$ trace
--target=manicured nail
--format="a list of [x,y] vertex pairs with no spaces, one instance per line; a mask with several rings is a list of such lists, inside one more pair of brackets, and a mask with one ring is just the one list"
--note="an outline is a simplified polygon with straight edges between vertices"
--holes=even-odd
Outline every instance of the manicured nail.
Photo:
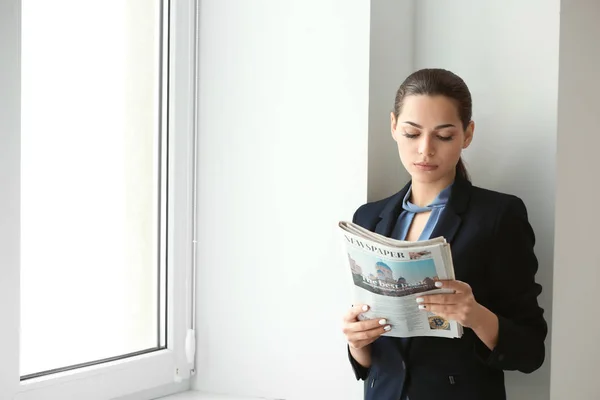
[[362,308],[363,311],[368,311],[368,307],[369,308],[367,305],[363,305]]
[[421,310],[427,309],[426,308],[426,306],[424,305],[420,305],[417,307]]
[[420,303],[424,302],[424,299],[420,297],[416,299],[417,304],[418,303]]
[[443,285],[444,284],[440,281],[436,281],[435,284],[436,287],[441,288]]
[[384,329],[386,332],[391,330],[391,326],[388,325],[384,327]]
[[386,319],[380,319],[379,322],[380,325],[385,325],[387,323]]

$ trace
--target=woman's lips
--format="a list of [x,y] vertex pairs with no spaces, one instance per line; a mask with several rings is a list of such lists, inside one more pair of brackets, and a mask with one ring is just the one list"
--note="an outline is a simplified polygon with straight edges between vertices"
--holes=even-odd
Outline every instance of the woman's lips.
[[414,164],[417,169],[424,171],[431,171],[436,169],[437,167],[437,165],[425,163],[416,163]]

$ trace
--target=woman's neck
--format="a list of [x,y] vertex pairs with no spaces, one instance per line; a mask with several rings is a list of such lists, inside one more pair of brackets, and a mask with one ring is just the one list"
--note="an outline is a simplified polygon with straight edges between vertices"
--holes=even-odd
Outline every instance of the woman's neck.
[[424,207],[430,204],[440,193],[443,190],[451,184],[454,180],[456,175],[452,175],[433,182],[422,182],[413,179],[411,185],[411,196],[410,201],[417,206]]

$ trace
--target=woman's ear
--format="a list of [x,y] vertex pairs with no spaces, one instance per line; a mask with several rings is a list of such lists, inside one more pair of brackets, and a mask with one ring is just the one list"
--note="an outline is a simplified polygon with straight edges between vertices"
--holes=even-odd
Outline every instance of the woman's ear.
[[470,121],[465,131],[465,139],[463,145],[463,149],[466,149],[471,143],[473,138],[475,125],[473,121]]
[[395,141],[397,141],[396,133],[396,129],[397,121],[395,116],[393,112],[390,112],[390,116],[391,132],[392,136]]

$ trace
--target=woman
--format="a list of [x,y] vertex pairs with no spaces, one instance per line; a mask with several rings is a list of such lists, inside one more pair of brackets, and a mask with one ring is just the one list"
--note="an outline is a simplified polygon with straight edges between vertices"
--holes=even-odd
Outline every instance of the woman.
[[379,322],[382,317],[361,322],[357,318],[369,305],[354,305],[344,318],[344,332],[348,341],[349,357],[357,378],[365,380],[365,400],[431,400],[436,399],[485,400],[506,399],[503,370],[516,370],[529,373],[539,368],[544,361],[547,324],[537,300],[542,288],[535,280],[538,264],[533,249],[535,239],[524,203],[517,197],[476,187],[471,184],[460,153],[472,143],[474,128],[470,92],[462,79],[449,71],[438,69],[424,69],[411,74],[398,89],[391,118],[391,134],[397,145],[402,163],[411,176],[411,181],[398,193],[388,198],[361,206],[355,213],[353,221],[370,230],[396,239],[413,241],[442,236],[451,244],[456,280],[443,281],[443,287],[453,289],[454,294],[421,296],[414,307],[457,321],[465,327],[463,337],[459,339],[434,338],[430,337],[398,338],[380,335],[393,327]]

